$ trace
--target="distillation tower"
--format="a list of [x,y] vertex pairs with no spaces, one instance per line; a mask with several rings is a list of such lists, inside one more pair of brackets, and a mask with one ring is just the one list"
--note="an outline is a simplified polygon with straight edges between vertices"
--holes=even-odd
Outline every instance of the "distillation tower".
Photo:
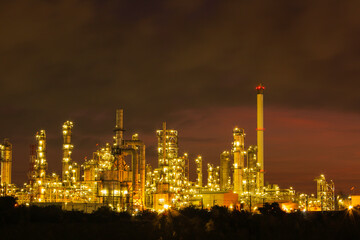
[[[178,150],[178,132],[175,130],[166,128],[166,124],[164,121],[162,130],[157,130],[158,146],[158,168],[155,168],[152,172],[148,172],[147,175],[148,176],[146,185],[148,190],[145,192],[152,196],[148,198],[147,205],[149,207],[157,209],[169,206],[175,206],[179,207],[187,205],[189,200],[189,189],[188,172],[189,162],[186,152],[183,156],[179,157]],[[149,167],[148,171],[152,171]]]
[[224,151],[220,156],[220,190],[222,191],[226,191],[231,189],[231,172],[230,161],[231,155],[229,151]]
[[232,151],[234,159],[234,177],[233,175],[234,186],[233,191],[239,195],[239,198],[243,191],[243,181],[244,161],[245,151],[244,147],[245,135],[244,129],[235,128],[233,131],[234,142],[233,143]]
[[208,186],[207,186],[209,191],[220,191],[220,168],[219,166],[215,166],[212,164],[208,163],[207,165],[208,179]]
[[48,164],[47,165],[46,154],[46,135],[45,130],[40,130],[40,131],[36,133],[36,142],[37,140],[36,155],[35,162],[33,167],[34,171],[34,176],[32,176],[33,180],[34,195],[33,198],[37,201],[41,202],[44,201],[46,188],[46,172]]
[[8,139],[4,139],[4,141],[1,145],[0,143],[0,158],[1,166],[0,179],[1,177],[0,185],[2,186],[6,186],[10,184],[11,184],[11,177],[12,157],[12,145],[9,141]]
[[261,191],[259,187],[259,182],[260,170],[259,165],[257,159],[257,146],[253,145],[251,145],[247,150],[247,154],[246,163],[247,161],[246,167],[244,170],[244,174],[245,182],[244,189],[247,193],[248,194],[253,195]]
[[35,174],[37,175],[33,176],[39,181],[40,181],[44,182],[46,175],[47,166],[48,166],[46,158],[46,135],[45,130],[41,130],[36,134],[37,146],[36,153],[36,157],[34,169],[36,170]]
[[196,187],[201,188],[203,186],[202,181],[203,176],[202,175],[202,156],[200,155],[199,154],[195,160],[196,168],[197,179],[196,177]]
[[166,130],[166,124],[164,121],[163,125],[163,129],[157,131],[158,141],[158,152],[160,173],[159,186],[160,191],[164,191],[173,192],[178,194],[181,190],[183,185],[186,174],[185,170],[187,165],[186,160],[188,158],[180,157],[178,155],[178,132],[175,130]]
[[67,121],[63,124],[62,128],[63,132],[63,149],[62,170],[62,180],[65,186],[68,186],[77,182],[78,182],[79,178],[79,169],[76,163],[72,161],[72,156],[71,158],[72,152],[74,147],[72,143],[72,134],[73,122],[69,121]]

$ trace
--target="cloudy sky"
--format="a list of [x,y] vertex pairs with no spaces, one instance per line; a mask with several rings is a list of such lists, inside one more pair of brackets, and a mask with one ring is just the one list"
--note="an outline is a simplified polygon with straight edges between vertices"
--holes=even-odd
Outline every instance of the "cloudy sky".
[[[85,156],[91,157],[96,145],[111,141],[116,108],[124,108],[126,134],[128,138],[136,131],[147,145],[147,161],[156,167],[156,132],[166,120],[168,127],[179,130],[180,152],[188,152],[193,160],[197,154],[202,154],[205,162],[218,164],[220,152],[230,149],[232,138],[232,129],[236,126],[244,128],[247,134],[246,146],[256,144],[256,85],[262,81],[265,85],[265,159],[266,181],[279,184],[283,188],[293,186],[297,191],[315,192],[314,177],[322,173],[334,180],[338,191],[348,192],[353,185],[360,193],[360,125],[360,98],[358,92],[360,88],[360,2],[355,0],[250,1],[180,0],[163,1],[135,0],[114,1],[101,0],[59,0],[55,1],[35,0],[15,0],[0,2],[0,138],[8,137],[13,144],[13,181],[18,184],[25,182],[29,164],[29,145],[35,142],[34,135],[40,128],[47,131],[49,171],[61,172],[61,124],[68,119],[74,121],[73,138],[75,147],[73,158],[81,164]],[[191,168],[191,178],[195,178],[195,169]]]

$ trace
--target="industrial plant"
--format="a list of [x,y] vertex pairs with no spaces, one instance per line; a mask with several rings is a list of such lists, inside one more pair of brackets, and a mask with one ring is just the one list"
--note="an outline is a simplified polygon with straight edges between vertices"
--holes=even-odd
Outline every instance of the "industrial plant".
[[[63,142],[62,173],[58,174],[48,172],[46,131],[42,129],[35,134],[36,144],[30,146],[30,168],[28,174],[28,181],[21,186],[15,186],[11,181],[12,151],[12,144],[6,138],[0,146],[1,176],[0,196],[15,196],[20,204],[44,206],[51,205],[59,205],[65,210],[79,210],[87,212],[91,212],[102,206],[107,206],[118,212],[126,211],[133,213],[147,209],[160,212],[170,208],[177,209],[192,206],[199,208],[210,208],[216,205],[236,209],[248,211],[255,211],[266,202],[278,202],[284,211],[331,211],[342,206],[346,206],[346,202],[339,202],[335,195],[334,183],[326,179],[324,175],[315,178],[317,193],[313,195],[298,193],[293,188],[281,189],[277,184],[265,184],[264,130],[263,100],[265,87],[261,84],[256,87],[257,97],[257,145],[247,146],[245,142],[245,129],[236,127],[232,130],[233,140],[229,147],[219,154],[219,165],[206,163],[200,155],[191,160],[187,153],[180,153],[179,146],[179,135],[177,130],[169,128],[164,121],[162,128],[156,131],[158,162],[157,166],[152,166],[146,162],[146,146],[137,133],[126,139],[124,133],[124,113],[122,109],[117,109],[116,113],[113,142],[101,146],[92,154],[92,158],[80,163],[75,162],[71,157],[75,147],[72,140],[73,122],[67,121],[62,125]],[[190,180],[190,170],[197,174],[194,181]],[[196,169],[189,169],[190,161],[194,162]]]

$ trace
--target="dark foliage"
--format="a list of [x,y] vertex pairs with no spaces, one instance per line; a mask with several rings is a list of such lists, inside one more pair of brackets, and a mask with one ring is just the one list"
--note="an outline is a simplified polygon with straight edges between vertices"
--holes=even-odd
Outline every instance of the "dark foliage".
[[209,240],[216,239],[264,239],[268,240],[275,239],[279,240],[284,239],[360,239],[360,216],[357,209],[351,211],[333,212],[297,212],[289,214],[284,213],[277,204],[268,204],[259,210],[263,214],[257,214],[239,211],[231,211],[223,207],[215,207],[210,210],[199,209],[192,207],[186,208],[179,211],[170,210],[159,214],[149,211],[139,212],[133,216],[127,213],[117,213],[108,208],[101,208],[91,214],[75,211],[62,211],[59,207],[51,206],[46,207],[24,206],[15,207],[15,199],[0,199],[0,225],[1,239],[63,239],[67,240],[78,239],[90,240],[95,239],[130,239],[134,240],[139,239],[205,239]]
[[286,213],[282,210],[277,202],[274,202],[270,204],[269,203],[265,203],[263,207],[259,208],[260,213],[266,215],[281,216],[285,214]]
[[0,212],[2,213],[6,211],[12,210],[15,207],[16,203],[16,199],[14,197],[10,197],[6,196],[8,197],[0,197]]

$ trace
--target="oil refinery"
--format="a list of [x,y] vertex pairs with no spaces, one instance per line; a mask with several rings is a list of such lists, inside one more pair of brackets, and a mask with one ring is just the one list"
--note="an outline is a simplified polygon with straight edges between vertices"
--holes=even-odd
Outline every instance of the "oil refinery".
[[[28,182],[18,187],[11,183],[12,145],[6,138],[0,146],[1,176],[1,196],[15,196],[20,204],[45,206],[50,205],[61,205],[64,210],[79,210],[87,212],[91,212],[102,206],[108,206],[117,211],[135,212],[147,209],[158,211],[162,211],[169,208],[180,208],[191,206],[202,208],[210,208],[216,205],[245,210],[253,211],[266,202],[278,202],[284,210],[289,211],[299,210],[306,211],[331,211],[348,203],[336,200],[334,182],[326,180],[325,176],[321,175],[315,179],[317,188],[316,195],[298,193],[292,188],[282,189],[276,184],[266,185],[264,180],[265,176],[264,159],[264,127],[263,100],[265,87],[261,84],[256,87],[257,95],[257,145],[245,146],[245,129],[236,127],[232,130],[233,142],[219,156],[219,167],[205,162],[201,155],[191,160],[186,153],[180,154],[179,147],[179,135],[177,130],[168,128],[166,123],[162,123],[162,129],[156,130],[158,162],[156,167],[146,164],[146,146],[137,133],[126,139],[124,133],[124,114],[122,109],[117,109],[116,113],[113,142],[98,148],[92,155],[92,159],[87,159],[81,164],[74,161],[71,156],[74,149],[72,138],[73,121],[65,121],[62,127],[63,141],[62,171],[60,175],[48,172],[48,163],[46,153],[47,138],[45,130],[41,129],[35,135],[36,144],[30,147]],[[195,181],[190,181],[189,171],[197,172]],[[189,169],[190,161],[194,161],[196,169]],[[203,176],[205,166],[208,174]],[[202,179],[207,176],[206,184]]]

